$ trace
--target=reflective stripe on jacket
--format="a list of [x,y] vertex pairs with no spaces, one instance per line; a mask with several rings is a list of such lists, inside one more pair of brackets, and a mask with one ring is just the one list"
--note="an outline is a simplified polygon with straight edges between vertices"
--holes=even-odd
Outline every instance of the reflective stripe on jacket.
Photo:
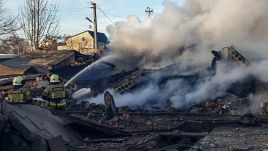
[[30,101],[31,97],[31,95],[30,91],[26,89],[21,88],[19,89],[13,89],[8,92],[8,102],[13,103],[27,103],[25,102]]
[[[66,100],[63,100],[57,104],[57,107],[65,107],[66,105]],[[50,102],[49,106],[54,107],[56,107],[56,103],[54,102]]]
[[65,106],[66,104],[67,93],[66,89],[63,85],[59,84],[55,85],[51,85],[47,87],[44,91],[42,95],[43,98],[50,102],[50,106],[51,106],[55,105],[55,107],[57,102],[58,104],[58,106]]

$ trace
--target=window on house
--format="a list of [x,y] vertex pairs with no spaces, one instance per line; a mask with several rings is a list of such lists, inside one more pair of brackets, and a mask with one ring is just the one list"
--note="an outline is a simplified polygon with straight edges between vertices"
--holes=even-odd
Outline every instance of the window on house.
[[82,47],[86,47],[87,41],[86,43],[86,38],[84,37],[82,37]]
[[85,37],[82,37],[82,41],[85,42],[86,41]]

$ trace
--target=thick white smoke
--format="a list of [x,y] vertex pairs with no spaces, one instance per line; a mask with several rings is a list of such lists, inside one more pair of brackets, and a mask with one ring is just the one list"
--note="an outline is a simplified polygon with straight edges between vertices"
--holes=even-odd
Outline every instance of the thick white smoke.
[[[118,53],[130,57],[140,57],[139,65],[146,67],[152,65],[163,66],[179,60],[181,61],[181,65],[177,71],[184,70],[188,67],[209,65],[213,57],[208,50],[218,50],[226,46],[232,45],[244,55],[247,59],[268,58],[268,30],[265,29],[268,27],[268,0],[187,0],[183,6],[177,6],[174,2],[164,1],[164,9],[162,13],[157,14],[151,19],[142,21],[137,17],[133,16],[129,16],[126,21],[120,21],[106,28],[110,34],[110,48],[113,53]],[[263,61],[259,63],[254,63],[248,66],[235,66],[223,63],[217,65],[216,73],[214,76],[202,77],[204,79],[193,87],[183,80],[170,81],[160,88],[153,82],[142,88],[133,92],[121,95],[114,94],[117,106],[132,105],[146,105],[147,103],[159,105],[163,105],[168,100],[176,107],[180,108],[193,105],[205,100],[214,99],[225,94],[230,85],[234,82],[242,80],[251,75],[255,76],[260,80],[264,82],[268,82],[268,61]],[[103,103],[103,95],[99,95],[98,97],[88,100],[93,103]],[[256,96],[253,98],[260,98]]]
[[137,17],[133,16],[129,16],[126,21],[120,21],[109,27],[107,29],[110,34],[111,46],[112,50],[134,56],[143,56],[141,63],[155,62],[159,63],[168,61],[172,62],[176,59],[184,52],[189,53],[185,56],[191,56],[193,60],[199,63],[208,63],[210,60],[210,55],[208,55],[208,49],[219,49],[223,47],[232,45],[239,50],[243,50],[242,54],[246,54],[246,57],[255,57],[253,58],[263,57],[268,58],[268,30],[265,29],[268,25],[268,0],[187,0],[183,6],[177,6],[174,2],[166,1],[164,3],[164,11],[156,15],[150,20],[142,21]]
[[[168,100],[170,101],[172,106],[178,108],[183,108],[192,106],[201,102],[215,99],[224,95],[226,95],[228,88],[234,83],[239,81],[243,81],[250,76],[254,76],[258,79],[264,82],[268,82],[268,69],[266,69],[268,61],[262,61],[261,63],[253,64],[248,66],[244,65],[232,64],[224,62],[217,65],[216,72],[214,76],[207,76],[207,74],[201,75],[198,79],[202,81],[197,81],[194,85],[188,84],[187,79],[175,80],[171,80],[166,83],[160,87],[153,81],[147,85],[141,88],[131,92],[122,95],[113,92],[113,90],[109,90],[114,96],[117,106],[147,106],[165,106]],[[260,103],[265,100],[262,93],[261,96],[257,95],[250,96],[251,102],[251,106],[250,110],[255,112],[259,111]],[[91,103],[103,104],[103,94],[101,94],[96,97],[87,100]],[[160,74],[155,76],[161,76]],[[155,77],[156,79],[160,77]]]

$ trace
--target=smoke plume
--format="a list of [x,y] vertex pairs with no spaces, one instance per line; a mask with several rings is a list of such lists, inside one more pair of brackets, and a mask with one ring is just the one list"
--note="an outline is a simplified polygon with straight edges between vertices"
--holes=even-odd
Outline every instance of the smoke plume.
[[[205,73],[199,73],[199,76],[194,84],[190,84],[188,81],[189,79],[182,78],[182,79],[171,80],[160,86],[154,82],[165,74],[158,73],[151,76],[153,77],[149,83],[138,89],[134,91],[123,94],[116,94],[113,90],[109,90],[113,95],[115,99],[117,106],[139,106],[150,107],[155,106],[160,107],[164,107],[169,101],[173,107],[180,109],[190,107],[194,105],[198,104],[203,101],[213,100],[219,97],[226,95],[228,90],[232,84],[239,81],[243,81],[250,76],[254,76],[255,77],[263,82],[268,82],[268,69],[264,69],[268,66],[268,61],[263,61],[260,63],[258,63],[247,66],[245,65],[231,64],[227,62],[218,63],[216,70],[214,75],[209,75]],[[259,111],[260,103],[266,100],[263,94],[256,94],[249,97],[251,104],[249,110],[255,113]],[[103,94],[96,96],[98,97],[86,99],[91,103],[103,104]]]
[[[183,6],[179,6],[170,1],[165,1],[163,11],[155,15],[153,18],[143,21],[134,16],[129,16],[126,21],[120,21],[106,28],[110,35],[111,44],[109,46],[113,54],[119,54],[131,58],[139,58],[138,64],[142,67],[162,67],[175,62],[180,61],[180,65],[174,70],[181,71],[190,68],[209,66],[213,57],[208,50],[218,50],[226,46],[233,46],[249,60],[264,59],[268,59],[268,30],[265,29],[268,27],[268,0],[187,0]],[[167,100],[171,102],[173,106],[179,108],[191,106],[205,100],[215,99],[225,94],[230,85],[235,82],[244,80],[247,76],[255,76],[259,81],[268,82],[268,61],[262,61],[258,63],[252,63],[248,66],[240,65],[232,65],[224,63],[218,63],[214,76],[208,76],[204,74],[200,77],[201,81],[197,81],[194,85],[190,84],[184,79],[174,81],[170,81],[160,87],[155,84],[154,80],[145,86],[133,92],[124,94],[114,94],[117,106],[132,105],[164,105]],[[102,94],[94,98],[88,100],[92,103],[103,103]],[[254,96],[251,100],[259,100],[263,97]],[[157,79],[163,75],[160,73],[153,78]],[[257,106],[254,102],[252,106]]]
[[217,50],[225,46],[234,46],[243,53],[247,57],[259,58],[260,57],[268,58],[268,30],[266,30],[268,23],[268,1],[264,0],[187,0],[183,6],[177,6],[174,2],[166,1],[163,3],[164,7],[163,12],[157,14],[150,20],[141,21],[138,17],[133,16],[129,16],[126,21],[121,21],[107,27],[110,36],[111,44],[111,49],[125,55],[138,56],[142,58],[139,64],[144,65],[152,62],[158,64],[164,63],[165,65],[179,58],[178,56],[185,57],[191,59],[197,63],[208,63],[211,57],[208,53],[208,50],[213,49]]

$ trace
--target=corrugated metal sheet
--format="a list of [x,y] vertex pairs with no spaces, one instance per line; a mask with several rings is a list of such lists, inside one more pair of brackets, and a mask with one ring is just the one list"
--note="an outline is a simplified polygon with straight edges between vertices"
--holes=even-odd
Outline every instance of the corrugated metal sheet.
[[5,60],[11,59],[17,56],[18,55],[12,54],[0,54],[0,62],[7,61]]
[[25,69],[21,68],[10,67],[5,65],[0,64],[0,75],[4,75],[9,73],[14,74],[19,74],[23,73]]
[[41,74],[46,74],[50,71],[47,68],[39,66],[27,66],[18,68],[14,67],[7,66],[5,65],[1,65],[0,63],[0,78],[4,78],[12,76],[22,75],[27,74],[36,74],[40,73]]
[[48,52],[33,52],[19,56],[16,57],[3,62],[0,65],[0,77],[6,76],[21,75],[26,74],[26,72],[30,73],[32,72],[36,74],[37,73],[41,73],[48,72],[48,69],[51,69],[60,65],[73,63],[75,59],[73,51],[50,51]]

